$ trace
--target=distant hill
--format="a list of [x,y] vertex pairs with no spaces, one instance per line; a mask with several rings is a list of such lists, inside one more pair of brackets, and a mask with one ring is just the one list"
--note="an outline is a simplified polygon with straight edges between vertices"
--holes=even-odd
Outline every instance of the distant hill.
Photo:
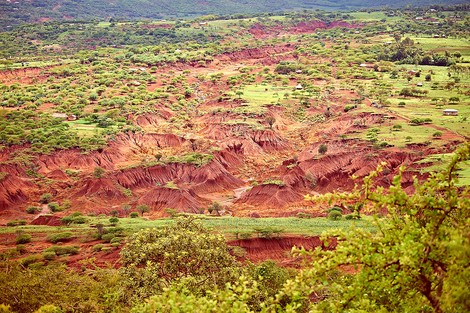
[[87,20],[94,19],[101,20],[113,18],[130,19],[136,19],[149,18],[153,19],[173,17],[185,17],[212,14],[242,14],[279,11],[284,10],[307,9],[342,10],[384,7],[399,7],[408,5],[417,6],[436,4],[450,5],[468,3],[468,0],[397,0],[393,1],[385,0],[25,0],[2,0],[0,4],[0,26],[4,31],[6,26],[27,22],[38,22],[50,20]]

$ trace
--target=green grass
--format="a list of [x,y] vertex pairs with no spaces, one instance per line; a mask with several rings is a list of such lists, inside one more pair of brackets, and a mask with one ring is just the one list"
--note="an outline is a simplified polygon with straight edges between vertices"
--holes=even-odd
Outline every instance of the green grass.
[[384,12],[351,12],[353,13],[349,13],[355,20],[364,21],[378,21],[384,19],[388,21],[392,21],[401,20],[401,17],[396,16],[392,17],[388,17]]
[[[289,218],[262,218],[212,217],[202,215],[196,217],[206,226],[211,228],[218,232],[222,233],[229,239],[234,239],[236,233],[251,233],[252,237],[256,237],[256,229],[262,228],[277,229],[282,230],[282,234],[302,235],[306,236],[319,235],[326,231],[338,229],[342,230],[346,230],[352,227],[362,228],[371,231],[376,230],[371,221],[371,217],[365,216],[360,220],[356,221],[343,219],[336,221],[332,221],[326,218],[315,218],[307,219],[291,217]],[[21,230],[27,233],[45,233],[50,234],[64,232],[71,232],[78,235],[88,233],[94,230],[90,225],[101,223],[105,225],[109,225],[109,217],[89,217],[91,223],[71,226],[59,226],[55,227],[38,225],[40,226],[29,225],[13,227],[4,227],[0,228],[0,233],[14,233]],[[117,227],[122,227],[127,235],[134,233],[144,228],[162,227],[175,221],[168,218],[164,219],[150,220],[142,218],[120,218]]]
[[[234,112],[241,113],[264,113],[266,109],[265,110],[265,106],[278,103],[282,103],[284,101],[284,93],[291,93],[293,88],[291,87],[282,87],[270,85],[266,84],[266,85],[261,84],[259,85],[250,85],[246,86],[241,90],[243,93],[240,97],[247,102],[238,108],[234,109]],[[237,98],[239,96],[234,96]]]
[[408,37],[411,39],[426,51],[432,51],[442,53],[445,51],[452,53],[458,51],[464,56],[470,56],[470,40],[462,38],[442,38],[420,37],[410,36]]
[[83,119],[79,119],[74,121],[69,121],[65,122],[70,126],[70,129],[77,131],[78,135],[82,135],[80,136],[86,135],[90,136],[94,134],[97,128],[97,123],[91,123]]
[[[451,152],[447,154],[436,154],[430,155],[418,162],[418,164],[427,163],[432,163],[432,165],[422,169],[421,172],[424,173],[436,172],[443,171],[449,163],[449,162],[453,155]],[[459,164],[459,170],[457,171],[459,180],[457,186],[470,186],[470,161],[466,161]]]

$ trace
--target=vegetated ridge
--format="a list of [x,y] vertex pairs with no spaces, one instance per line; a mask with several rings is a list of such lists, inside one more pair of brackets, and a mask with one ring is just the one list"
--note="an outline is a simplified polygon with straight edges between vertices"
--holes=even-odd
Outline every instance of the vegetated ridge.
[[392,2],[383,0],[374,1],[368,0],[353,0],[349,1],[341,0],[320,1],[304,0],[279,0],[271,1],[267,0],[253,1],[219,0],[200,1],[196,0],[134,0],[130,1],[126,0],[109,1],[101,0],[96,1],[88,0],[83,1],[65,0],[47,0],[43,1],[34,0],[30,1],[1,1],[0,6],[0,20],[3,27],[20,23],[53,20],[89,20],[93,19],[106,20],[111,18],[126,19],[159,19],[171,17],[182,17],[215,14],[248,14],[298,9],[314,9],[337,10],[363,9],[383,7],[402,7],[406,5],[421,6],[435,4],[464,4],[468,2],[464,0],[435,1],[431,0],[400,0]]

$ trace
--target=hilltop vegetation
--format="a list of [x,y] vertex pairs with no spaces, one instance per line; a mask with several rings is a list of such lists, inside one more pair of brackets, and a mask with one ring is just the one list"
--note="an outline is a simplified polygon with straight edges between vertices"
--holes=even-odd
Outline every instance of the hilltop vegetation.
[[3,1],[0,5],[0,26],[4,28],[13,25],[49,20],[98,20],[121,19],[125,20],[144,19],[164,19],[174,17],[192,17],[204,15],[223,15],[236,14],[241,15],[297,9],[351,10],[356,9],[366,9],[384,7],[399,8],[407,5],[420,6],[442,4],[442,5],[461,4],[466,4],[465,0],[440,1],[424,0],[417,0],[411,1],[401,0],[392,2],[383,0],[374,1],[368,0],[337,1],[286,0],[267,1],[269,0],[251,1],[223,0],[215,1],[177,0],[135,0],[129,1],[125,0],[109,1],[100,0],[96,1],[89,0],[85,1],[65,0],[47,0],[43,1]]

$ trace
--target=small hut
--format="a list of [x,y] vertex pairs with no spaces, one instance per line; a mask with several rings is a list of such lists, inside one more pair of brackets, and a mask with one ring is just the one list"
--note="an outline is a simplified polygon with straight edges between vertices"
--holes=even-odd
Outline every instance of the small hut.
[[443,114],[446,116],[458,116],[458,110],[454,109],[445,109],[444,111],[443,109]]

